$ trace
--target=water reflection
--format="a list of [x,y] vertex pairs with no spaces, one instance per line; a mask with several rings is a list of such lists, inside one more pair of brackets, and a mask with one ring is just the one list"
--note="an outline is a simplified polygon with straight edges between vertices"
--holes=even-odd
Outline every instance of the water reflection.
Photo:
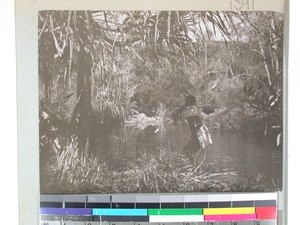
[[[232,132],[216,130],[211,132],[213,143],[206,151],[205,163],[215,172],[237,171],[248,177],[259,179],[273,179],[278,186],[281,186],[282,170],[282,151],[278,150],[272,141],[263,138],[259,139],[244,134],[239,132]],[[133,163],[138,159],[140,154],[144,151],[150,152],[156,154],[158,146],[169,146],[174,151],[178,152],[182,151],[189,138],[189,129],[187,125],[183,123],[176,126],[170,124],[162,129],[157,133],[155,133],[155,127],[150,126],[144,129],[140,129],[136,127],[125,127],[121,129],[120,136],[114,138],[112,155],[110,155],[111,162],[114,164],[114,168],[119,168],[126,167],[129,163]],[[122,158],[121,162],[114,161],[115,158]]]

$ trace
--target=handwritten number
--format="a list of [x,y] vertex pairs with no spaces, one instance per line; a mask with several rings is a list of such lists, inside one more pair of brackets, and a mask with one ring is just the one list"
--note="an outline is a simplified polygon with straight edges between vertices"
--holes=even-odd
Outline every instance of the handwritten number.
[[254,1],[256,0],[231,0],[230,2],[230,6],[231,10],[239,10],[237,11],[244,10],[254,10]]

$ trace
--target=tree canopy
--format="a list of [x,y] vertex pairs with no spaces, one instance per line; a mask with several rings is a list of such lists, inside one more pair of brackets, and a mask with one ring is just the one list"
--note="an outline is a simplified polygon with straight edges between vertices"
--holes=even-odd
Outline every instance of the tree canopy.
[[[282,127],[283,51],[283,14],[271,12],[239,12],[179,11],[40,11],[39,16],[39,56],[40,98],[44,107],[59,102],[59,107],[54,110],[56,114],[61,114],[61,119],[70,124],[72,132],[77,138],[83,150],[89,138],[90,124],[94,117],[103,124],[120,123],[134,114],[143,113],[149,116],[168,114],[181,103],[185,95],[194,93],[201,105],[209,105],[214,108],[225,108],[229,111],[236,109],[251,118],[261,122],[262,130],[265,134],[269,132],[275,127]],[[62,101],[63,97],[73,94],[69,101]]]

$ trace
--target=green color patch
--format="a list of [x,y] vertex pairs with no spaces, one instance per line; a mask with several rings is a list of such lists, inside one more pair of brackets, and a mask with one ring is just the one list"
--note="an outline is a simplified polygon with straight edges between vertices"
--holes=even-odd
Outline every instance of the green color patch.
[[148,209],[148,214],[149,216],[158,215],[203,215],[203,209],[199,208],[196,208],[192,209]]

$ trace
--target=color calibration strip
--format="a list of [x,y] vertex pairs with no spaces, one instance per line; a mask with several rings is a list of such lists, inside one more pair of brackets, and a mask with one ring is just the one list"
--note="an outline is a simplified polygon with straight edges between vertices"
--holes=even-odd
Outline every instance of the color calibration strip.
[[162,224],[166,223],[180,225],[188,225],[196,224],[215,225],[219,224],[226,225],[275,225],[277,217],[277,193],[258,193],[256,194],[224,194],[202,195],[97,195],[44,195],[40,196],[40,225],[97,225],[101,224],[118,225],[122,225]]

